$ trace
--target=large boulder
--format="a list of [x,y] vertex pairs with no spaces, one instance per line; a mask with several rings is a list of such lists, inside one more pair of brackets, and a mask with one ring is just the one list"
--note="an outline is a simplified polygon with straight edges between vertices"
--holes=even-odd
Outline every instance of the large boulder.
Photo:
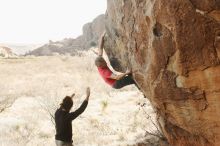
[[109,57],[113,58],[114,64],[118,65],[114,68],[119,71],[124,71],[128,67],[139,71],[133,74],[134,78],[142,91],[150,101],[156,112],[159,126],[170,144],[174,146],[220,146],[220,51],[220,0],[120,0],[107,0],[106,26],[105,49]]

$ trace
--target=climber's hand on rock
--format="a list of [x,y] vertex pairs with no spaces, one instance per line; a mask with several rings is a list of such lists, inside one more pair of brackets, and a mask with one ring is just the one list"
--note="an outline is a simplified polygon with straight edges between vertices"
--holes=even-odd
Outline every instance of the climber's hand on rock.
[[125,73],[127,74],[131,74],[132,73],[131,69],[127,69]]
[[102,37],[104,37],[106,33],[106,31],[104,31],[101,36]]

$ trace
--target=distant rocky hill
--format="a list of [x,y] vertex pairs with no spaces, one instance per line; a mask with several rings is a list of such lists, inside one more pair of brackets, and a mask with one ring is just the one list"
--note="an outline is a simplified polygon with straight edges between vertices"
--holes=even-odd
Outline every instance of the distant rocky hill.
[[0,57],[8,58],[12,57],[16,57],[17,55],[16,54],[12,52],[12,49],[4,46],[0,46]]
[[95,46],[99,43],[98,42],[99,37],[104,30],[104,25],[105,15],[103,14],[104,15],[100,15],[94,19],[91,23],[88,23],[83,26],[83,34],[80,36],[74,39],[72,38],[66,38],[60,41],[55,41],[57,42],[51,41],[49,41],[49,43],[42,46],[34,50],[27,53],[26,54],[26,55],[45,56],[49,56],[54,54],[55,53],[64,54],[68,53],[72,55],[74,55],[77,51],[75,50],[85,50],[93,46]]
[[12,53],[13,52],[18,55],[24,55],[26,52],[31,51],[43,45],[44,44],[34,44],[18,43],[0,43],[0,46],[4,46],[12,49]]

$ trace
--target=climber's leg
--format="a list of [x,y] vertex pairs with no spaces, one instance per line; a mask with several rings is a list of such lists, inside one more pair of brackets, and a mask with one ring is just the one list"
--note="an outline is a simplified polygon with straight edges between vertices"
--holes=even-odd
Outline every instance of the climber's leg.
[[[133,79],[132,75],[131,74],[125,77],[120,80],[117,80],[113,86],[113,88],[118,89],[120,89],[128,85],[134,84],[139,90],[140,91],[141,91],[139,87]],[[146,97],[143,93],[144,98],[146,98]]]
[[125,86],[129,85],[134,84],[138,87],[132,77],[132,75],[127,75],[129,76],[126,76],[123,78],[119,80],[117,80],[113,86],[113,88],[118,89],[119,89]]

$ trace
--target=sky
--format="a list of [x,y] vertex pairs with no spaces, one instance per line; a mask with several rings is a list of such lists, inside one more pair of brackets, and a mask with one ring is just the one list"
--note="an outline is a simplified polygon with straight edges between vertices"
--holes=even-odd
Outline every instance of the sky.
[[107,5],[106,2],[108,0],[0,0],[0,43],[19,43],[28,44],[47,43],[49,39],[54,41],[61,40],[65,38],[74,38],[82,34],[82,26],[86,23],[90,22],[97,16],[105,13]]

